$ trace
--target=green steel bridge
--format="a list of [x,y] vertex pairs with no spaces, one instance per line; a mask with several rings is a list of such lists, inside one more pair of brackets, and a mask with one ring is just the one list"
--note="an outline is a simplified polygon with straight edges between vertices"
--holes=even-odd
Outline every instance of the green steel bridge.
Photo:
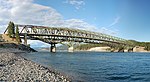
[[22,25],[16,24],[14,25],[19,27],[20,34],[19,32],[19,34],[21,38],[24,38],[24,44],[27,45],[27,39],[35,40],[39,40],[44,42],[47,43],[51,44],[51,52],[55,52],[55,44],[65,42],[74,42],[91,43],[95,43],[99,44],[103,42],[108,43],[114,43],[120,45],[130,45],[128,41],[124,39],[117,37],[101,33],[94,32],[83,30],[76,29],[70,28],[53,27],[40,26],[30,25]]

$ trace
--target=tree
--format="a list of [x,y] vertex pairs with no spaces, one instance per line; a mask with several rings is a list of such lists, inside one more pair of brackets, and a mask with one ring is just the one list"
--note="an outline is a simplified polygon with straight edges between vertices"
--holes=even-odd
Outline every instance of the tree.
[[15,36],[16,34],[16,39],[19,45],[21,42],[21,40],[19,34],[19,29],[17,25],[16,27],[16,32]]
[[7,26],[8,30],[8,34],[10,38],[12,34],[11,30],[11,26],[10,28],[11,24],[11,22],[10,20],[8,27]]
[[145,50],[149,51],[150,49],[150,43],[145,43]]
[[14,23],[10,21],[8,27],[8,33],[9,37],[14,37],[15,33],[15,27]]

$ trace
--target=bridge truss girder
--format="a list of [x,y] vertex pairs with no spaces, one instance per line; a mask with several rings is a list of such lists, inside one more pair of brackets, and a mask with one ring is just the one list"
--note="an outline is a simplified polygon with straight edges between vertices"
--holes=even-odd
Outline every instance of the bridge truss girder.
[[60,28],[48,27],[41,26],[25,25],[18,25],[18,26],[23,28],[20,32],[20,36],[24,36],[26,33],[29,39],[35,39],[43,41],[47,43],[57,43],[69,41],[77,42],[92,43],[98,43],[107,42],[121,44],[125,45],[129,45],[127,40],[120,38],[112,36],[105,34],[94,32],[87,31],[83,30],[76,29],[66,28],[62,28],[58,27]]

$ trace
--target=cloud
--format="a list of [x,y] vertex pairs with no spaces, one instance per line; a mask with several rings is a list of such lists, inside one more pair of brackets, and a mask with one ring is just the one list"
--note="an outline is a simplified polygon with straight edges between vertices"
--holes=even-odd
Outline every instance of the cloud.
[[66,25],[69,27],[77,27],[77,29],[87,30],[91,31],[95,31],[92,29],[97,28],[95,26],[88,24],[89,23],[82,21],[84,20],[74,19],[68,19],[70,20],[66,20]]
[[[84,20],[72,18],[73,19],[67,19],[65,20],[61,14],[57,12],[58,11],[53,8],[48,6],[44,6],[39,4],[33,3],[33,0],[0,0],[0,33],[3,33],[7,26],[10,20],[17,24],[31,24],[47,26],[63,27],[74,28],[85,30],[93,31],[98,32],[108,33],[108,34],[112,33],[112,32],[105,28],[102,28],[100,29],[84,21]],[[85,4],[83,0],[67,0],[68,2],[76,7],[76,9],[80,8],[81,6]],[[31,42],[31,47],[32,45],[34,46],[38,45],[45,46],[49,46],[46,44],[44,44],[40,42],[29,41],[29,45]],[[119,17],[115,19],[114,23],[111,24],[111,26],[118,22],[120,18],[121,17]]]
[[[33,24],[38,25],[49,26],[62,27],[75,28],[87,30],[89,29],[90,31],[92,28],[96,28],[95,26],[91,25],[84,21],[79,19],[70,19],[64,20],[63,16],[59,13],[55,9],[51,7],[45,6],[39,4],[33,3],[33,0],[0,0],[0,33],[3,33],[7,26],[10,20],[17,24]],[[81,1],[77,2],[75,1],[71,1],[71,5],[72,4],[76,3],[79,7],[84,3]],[[28,43],[32,43],[31,41]]]
[[[115,25],[119,22],[120,18],[120,16],[117,16],[111,24],[106,27],[104,27],[100,28],[99,32],[100,32],[111,35],[116,35],[118,32],[118,30],[113,28],[114,29],[110,28]],[[109,29],[108,30],[108,28],[109,28]]]
[[64,2],[73,6],[77,9],[80,9],[84,4],[85,6],[85,4],[84,0],[67,0]]
[[[111,24],[106,27],[101,27],[99,30],[99,32],[111,35],[116,35],[118,32],[118,30],[113,28],[110,28],[115,25],[119,22],[120,18],[120,16],[117,16]],[[108,30],[108,28],[109,28],[109,29]]]
[[111,27],[115,25],[119,22],[120,18],[118,15],[114,20],[108,27]]
[[[64,20],[62,15],[59,13],[54,9],[50,7],[46,6],[45,6],[38,4],[33,3],[33,0],[21,0],[23,1],[19,0],[0,0],[1,4],[0,2],[0,23],[1,21],[0,25],[7,25],[9,21],[14,21],[15,23],[24,24],[34,24],[50,26],[63,27],[68,27],[83,28],[81,29],[88,27],[92,27],[96,28],[96,27],[91,25],[84,21],[79,19],[72,19]],[[80,3],[82,3],[81,1]]]
[[102,27],[97,31],[100,31],[102,33],[112,35],[116,35],[118,32],[118,30],[113,29],[109,29],[106,27]]

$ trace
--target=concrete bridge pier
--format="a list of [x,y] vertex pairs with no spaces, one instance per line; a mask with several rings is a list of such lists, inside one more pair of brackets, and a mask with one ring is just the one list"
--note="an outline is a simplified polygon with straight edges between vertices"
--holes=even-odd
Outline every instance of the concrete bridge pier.
[[71,42],[63,43],[63,42],[60,44],[67,46],[68,48],[68,52],[74,52],[74,45],[76,45],[76,43],[75,42]]
[[56,50],[56,44],[55,43],[51,43],[50,50],[50,52],[54,52],[55,54]]
[[68,48],[68,52],[74,52],[74,47],[72,46]]
[[78,45],[80,44],[77,42],[70,42],[68,45],[68,52],[74,52],[74,48],[77,44]]
[[24,37],[24,45],[27,45],[27,34],[25,34]]

